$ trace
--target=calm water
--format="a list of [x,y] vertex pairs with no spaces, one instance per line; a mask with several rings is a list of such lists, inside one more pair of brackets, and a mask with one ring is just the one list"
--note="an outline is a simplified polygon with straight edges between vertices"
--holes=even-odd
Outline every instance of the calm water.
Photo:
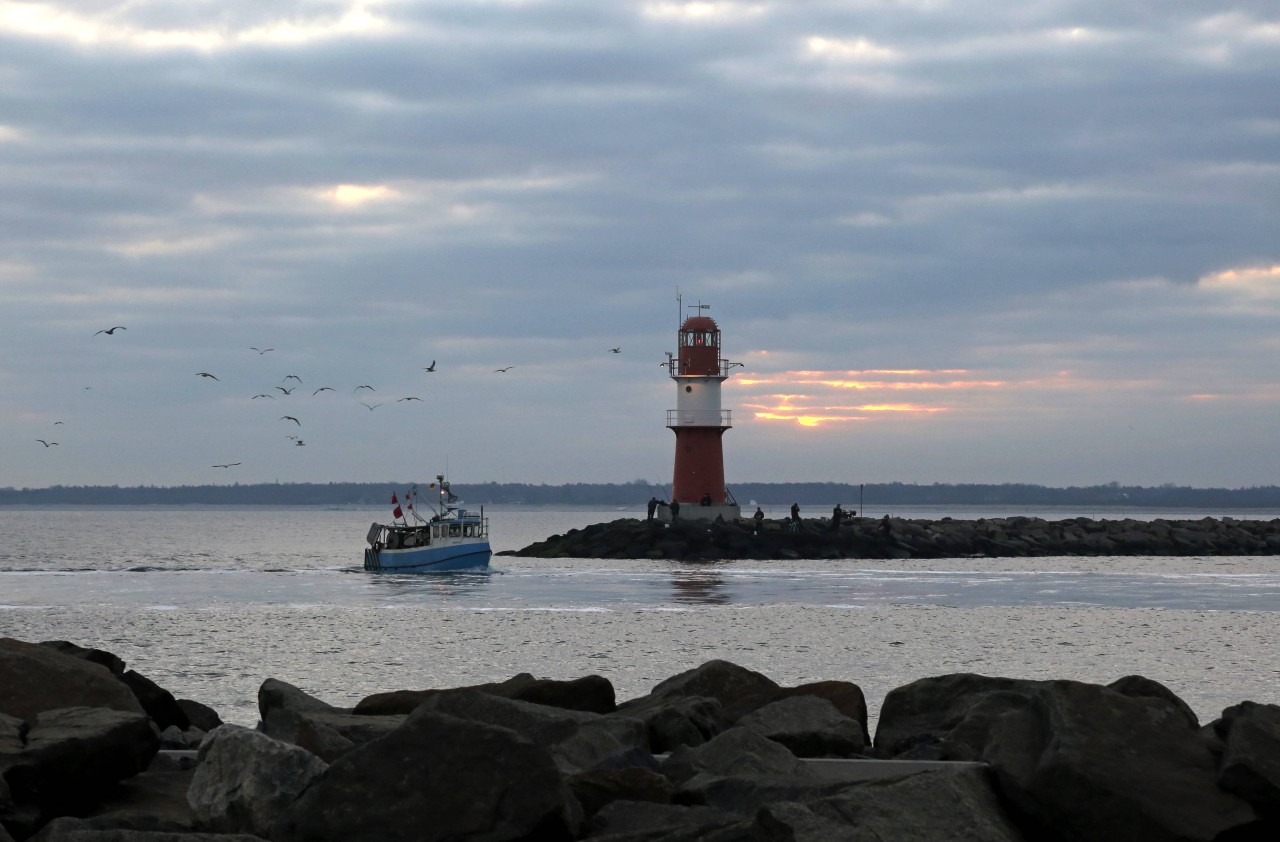
[[[0,508],[0,635],[30,640],[59,639],[110,649],[179,695],[211,703],[230,721],[253,722],[256,686],[274,675],[340,705],[375,691],[501,680],[521,670],[565,679],[593,672],[609,676],[623,699],[643,693],[662,678],[716,656],[759,669],[782,683],[841,677],[861,683],[873,707],[891,687],[920,676],[955,671],[1108,681],[1135,671],[1163,681],[1209,710],[1266,692],[1280,673],[1269,639],[1280,618],[1280,566],[1269,559],[1062,558],[913,562],[809,561],[691,564],[651,561],[537,560],[495,556],[491,573],[436,576],[369,574],[360,569],[365,531],[387,512],[368,508]],[[494,551],[513,549],[569,529],[639,513],[614,509],[490,507]],[[903,508],[894,511],[906,517],[1036,515],[1048,517],[1276,517],[1272,512],[1159,513]],[[1177,685],[1188,669],[1219,670],[1189,692]],[[1230,657],[1225,664],[1202,659],[1212,646]]]

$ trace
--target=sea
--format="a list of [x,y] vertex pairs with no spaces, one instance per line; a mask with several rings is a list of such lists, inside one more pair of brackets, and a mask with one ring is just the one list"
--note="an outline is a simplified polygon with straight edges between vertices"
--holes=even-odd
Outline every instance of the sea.
[[[364,572],[361,558],[369,525],[389,518],[387,507],[41,507],[0,507],[0,636],[30,641],[63,640],[112,652],[175,695],[211,705],[225,721],[251,726],[258,721],[257,691],[266,678],[282,679],[336,706],[352,706],[367,695],[391,690],[448,687],[504,680],[522,672],[562,680],[597,674],[610,679],[620,702],[646,694],[660,681],[712,659],[723,659],[763,673],[784,686],[829,679],[855,682],[866,695],[872,727],[886,693],[919,678],[956,672],[1107,683],[1134,673],[1160,681],[1189,703],[1205,723],[1240,701],[1280,702],[1280,557],[1070,557],[922,560],[806,560],[693,563],[654,560],[540,559],[495,555],[488,572],[423,575]],[[596,523],[645,515],[642,502],[634,508],[486,505],[495,553]],[[1035,517],[1280,519],[1280,510],[1217,511],[903,506],[890,513],[913,518]],[[784,518],[786,506],[765,506],[768,517]],[[817,518],[829,507],[804,507]]]

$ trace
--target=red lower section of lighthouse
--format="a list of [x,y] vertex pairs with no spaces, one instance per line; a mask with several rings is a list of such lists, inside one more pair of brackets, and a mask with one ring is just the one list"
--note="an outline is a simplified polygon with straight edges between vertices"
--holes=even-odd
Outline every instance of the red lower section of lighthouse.
[[726,428],[711,427],[693,428],[672,428],[676,436],[675,460],[673,476],[672,499],[683,504],[697,504],[709,493],[712,504],[723,504],[726,500],[722,443],[721,439]]

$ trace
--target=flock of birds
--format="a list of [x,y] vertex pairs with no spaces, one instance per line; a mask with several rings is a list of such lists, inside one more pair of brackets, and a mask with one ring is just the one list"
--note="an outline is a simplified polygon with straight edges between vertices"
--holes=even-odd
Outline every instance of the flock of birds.
[[[260,392],[252,396],[251,400],[267,399],[274,400],[280,397],[288,397],[303,385],[301,377],[295,374],[288,374],[283,379],[284,385],[273,386],[279,395],[268,392]],[[126,326],[117,325],[96,331],[93,335],[115,336],[117,332],[127,330]],[[296,415],[284,414],[278,420],[293,423],[301,432],[302,422]],[[210,371],[198,371],[195,376],[221,383],[220,378]],[[324,392],[336,392],[336,388],[325,385],[314,389],[311,394],[314,398]],[[422,402],[422,398],[411,395],[397,398],[394,403]],[[360,404],[372,412],[385,405],[385,402],[371,403],[360,400]],[[240,461],[213,464],[211,468],[228,469],[241,465]],[[272,352],[275,348],[250,346],[249,350],[255,352],[260,356]],[[34,440],[47,448],[60,446],[60,442],[39,438]],[[355,387],[354,392],[358,393],[364,390],[372,393],[377,391],[372,385],[362,384]],[[297,447],[305,446],[305,442],[299,435],[287,434]],[[437,360],[432,360],[430,365],[421,367],[425,373],[437,372]],[[494,373],[504,374],[514,369],[514,364],[494,369]],[[608,349],[610,353],[619,354],[622,349],[616,347]],[[53,425],[62,425],[63,421],[55,421]]]

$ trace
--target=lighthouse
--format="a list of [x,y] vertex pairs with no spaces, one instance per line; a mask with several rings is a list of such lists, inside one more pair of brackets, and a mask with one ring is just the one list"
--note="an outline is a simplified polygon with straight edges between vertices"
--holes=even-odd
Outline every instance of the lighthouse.
[[725,487],[722,438],[731,425],[731,412],[721,408],[721,384],[728,379],[732,364],[721,357],[721,333],[715,321],[702,313],[710,306],[698,304],[698,314],[687,318],[678,329],[678,353],[668,359],[669,375],[676,385],[676,408],[667,411],[667,427],[674,432],[676,439],[671,500],[680,503],[679,519],[713,520],[720,514],[726,521],[740,516],[740,508]]

